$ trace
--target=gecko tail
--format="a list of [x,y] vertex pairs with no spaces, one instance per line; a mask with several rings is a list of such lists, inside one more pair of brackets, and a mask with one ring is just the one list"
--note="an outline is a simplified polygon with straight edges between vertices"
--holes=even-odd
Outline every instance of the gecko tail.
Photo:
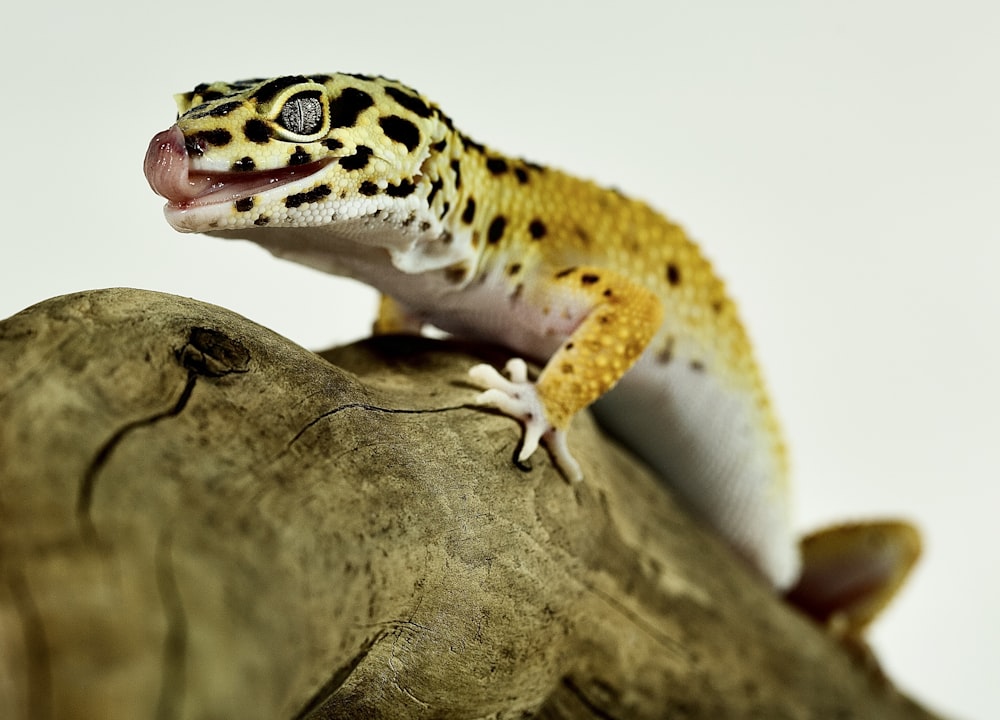
[[786,600],[841,637],[859,637],[898,592],[909,576],[921,553],[920,534],[914,526],[904,521],[890,520],[844,524],[822,529],[803,538],[800,544],[802,555],[802,571],[798,581],[787,593]]

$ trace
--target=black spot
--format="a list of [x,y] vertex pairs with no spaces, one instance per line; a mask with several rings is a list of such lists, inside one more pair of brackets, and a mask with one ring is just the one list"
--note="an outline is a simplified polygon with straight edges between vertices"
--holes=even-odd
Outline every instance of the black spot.
[[544,237],[547,233],[547,229],[544,223],[538,219],[534,219],[529,224],[529,233],[533,239],[538,240]]
[[500,175],[506,173],[508,169],[508,164],[503,158],[488,158],[486,162],[487,171],[494,175]]
[[416,220],[415,214],[411,212],[403,221],[401,224],[404,228],[408,227]]
[[266,216],[261,216],[254,220],[254,225],[259,226],[263,226],[269,223],[269,218]]
[[209,83],[200,83],[194,87],[193,92],[199,94],[204,93],[209,87]]
[[376,77],[371,75],[358,73],[344,73],[345,75],[369,82],[377,79]]
[[674,344],[675,341],[673,337],[668,337],[664,345],[656,355],[656,360],[662,364],[667,364],[672,360]]
[[[242,106],[242,101],[231,101],[217,106],[211,109],[206,115],[213,117],[224,117]],[[215,98],[207,97],[212,93],[207,93],[201,97],[204,103],[205,102]],[[219,93],[217,97],[221,97],[221,93]]]
[[252,209],[254,205],[254,200],[252,196],[247,198],[242,198],[236,201],[234,205],[236,210],[242,212],[246,212]]
[[404,145],[408,151],[412,152],[420,145],[420,132],[416,125],[410,121],[397,115],[390,115],[379,119],[379,123],[383,131],[388,138]]
[[385,193],[391,197],[406,197],[413,193],[415,189],[415,184],[409,180],[403,180],[397,185],[389,184]]
[[464,135],[460,136],[463,145],[466,149],[476,151],[480,153],[485,153],[485,147],[481,144]]
[[556,273],[554,277],[558,279],[563,278],[576,272],[577,268],[574,266],[572,266]]
[[439,242],[445,245],[450,245],[453,241],[453,237],[452,232],[444,231],[439,238]]
[[522,267],[521,263],[514,263],[509,266],[508,271],[509,276],[513,276],[519,273]]
[[392,98],[402,106],[422,118],[428,118],[432,116],[432,111],[429,105],[420,98],[405,92],[403,90],[393,87],[386,87],[385,94]]
[[379,190],[378,186],[373,182],[369,181],[365,181],[360,184],[359,190],[360,194],[367,196],[372,196],[378,194]]
[[430,191],[427,198],[427,204],[429,208],[431,206],[436,195],[443,187],[443,181],[439,178],[432,182]]
[[592,274],[583,274],[580,279],[583,285],[591,285],[597,283],[600,279],[598,275]]
[[343,142],[333,138],[329,138],[322,141],[322,143],[328,150],[335,151],[343,148]]
[[450,209],[450,202],[446,201],[442,203],[442,208],[440,217],[443,219],[447,214]]
[[711,303],[711,308],[714,314],[719,314],[722,312],[724,305],[722,301],[716,300]]
[[524,184],[528,183],[529,179],[528,174],[526,170],[520,167],[515,167],[514,173],[516,177],[520,184]]
[[690,363],[690,369],[695,372],[702,372],[706,369],[704,363],[698,360],[692,360]]
[[505,217],[501,215],[497,215],[492,221],[489,226],[487,233],[487,239],[488,243],[493,244],[497,243],[503,236],[507,222]]
[[373,152],[371,148],[363,145],[356,146],[354,155],[343,157],[338,160],[341,167],[347,170],[359,170],[366,167]]
[[464,281],[468,275],[469,269],[465,264],[457,264],[444,268],[445,277],[448,281],[454,284],[458,284]]
[[253,93],[253,97],[260,103],[266,103],[270,101],[282,91],[291,86],[308,82],[307,78],[300,76],[286,76],[271,80],[260,87]]
[[476,208],[476,204],[474,199],[470,197],[467,201],[461,217],[462,221],[466,224],[471,224],[474,220]]
[[573,228],[574,233],[582,245],[589,245],[592,241],[592,240],[589,234],[585,229],[578,225],[574,225]]
[[526,168],[535,171],[539,172],[543,172],[547,169],[540,164],[528,161],[523,161]]
[[450,166],[453,172],[455,177],[454,184],[455,189],[457,190],[461,188],[461,168],[460,161],[456,159],[453,159],[450,164]]
[[326,185],[320,185],[315,188],[304,193],[299,193],[288,196],[285,200],[285,206],[288,208],[295,208],[304,204],[317,202],[330,195],[331,191],[330,187]]
[[325,84],[333,79],[331,76],[326,74],[316,74],[308,76],[308,79],[319,84]]
[[431,146],[433,150],[439,153],[443,152],[447,147],[447,139],[445,138],[435,143]]
[[219,91],[215,90],[208,90],[200,94],[202,103],[207,102],[213,101],[219,99],[223,97],[223,93]]
[[232,166],[232,170],[238,172],[245,172],[255,170],[255,162],[251,157],[247,156],[234,162]]
[[243,129],[245,137],[252,142],[260,144],[267,143],[271,136],[271,131],[267,124],[258,119],[250,119],[245,124]]
[[426,221],[422,221],[419,225],[419,229],[421,232],[425,232],[429,230],[430,228],[430,222]]
[[369,94],[356,88],[349,87],[344,89],[340,95],[330,100],[330,122],[331,128],[348,127],[354,126],[360,113],[374,105],[374,101]]
[[666,276],[668,283],[672,286],[677,286],[681,281],[681,275],[679,267],[675,263],[671,262],[667,264],[666,271]]
[[249,89],[264,82],[267,78],[255,78],[253,79],[246,79],[235,81],[229,84],[229,87],[236,89]]
[[226,146],[232,139],[232,135],[228,130],[222,129],[208,130],[197,133],[197,137],[201,140],[210,145],[219,146]]
[[608,298],[612,297],[613,293],[611,289],[609,288],[608,288],[603,291],[602,295],[607,298]]
[[289,165],[292,166],[301,165],[309,163],[312,159],[308,152],[307,152],[300,146],[296,146],[294,152],[289,159]]

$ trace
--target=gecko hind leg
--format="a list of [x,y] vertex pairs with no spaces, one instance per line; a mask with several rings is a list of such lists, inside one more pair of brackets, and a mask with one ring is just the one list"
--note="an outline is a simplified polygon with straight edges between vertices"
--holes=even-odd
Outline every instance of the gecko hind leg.
[[583,475],[579,464],[569,451],[565,431],[555,427],[548,420],[542,400],[535,383],[528,379],[526,362],[519,358],[513,358],[506,363],[505,370],[509,379],[488,364],[477,365],[470,369],[469,375],[479,386],[486,389],[473,400],[477,405],[493,407],[521,421],[525,427],[521,450],[517,457],[518,462],[524,462],[537,450],[540,441],[544,440],[556,463],[569,479],[575,482],[581,480]]
[[373,324],[372,335],[403,334],[420,335],[423,325],[421,318],[393,298],[383,294],[380,298],[377,318]]

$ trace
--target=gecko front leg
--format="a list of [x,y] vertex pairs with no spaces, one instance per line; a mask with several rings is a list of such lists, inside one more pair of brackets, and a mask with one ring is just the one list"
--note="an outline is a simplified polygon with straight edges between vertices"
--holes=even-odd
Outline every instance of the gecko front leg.
[[663,315],[662,303],[653,292],[616,272],[592,267],[573,267],[554,273],[549,287],[553,296],[566,299],[576,307],[584,307],[583,319],[547,362],[535,384],[528,379],[526,363],[517,357],[506,365],[509,380],[489,365],[477,365],[470,370],[470,378],[486,390],[475,399],[476,404],[495,407],[524,423],[525,429],[519,461],[528,460],[543,439],[560,467],[572,481],[583,479],[580,466],[568,449],[566,433],[573,416],[610,390],[640,357],[660,326]]

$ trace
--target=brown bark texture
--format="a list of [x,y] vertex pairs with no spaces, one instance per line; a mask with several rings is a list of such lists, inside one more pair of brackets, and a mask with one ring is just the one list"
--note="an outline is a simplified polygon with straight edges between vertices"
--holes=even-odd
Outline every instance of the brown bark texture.
[[50,299],[0,323],[0,718],[19,719],[397,718],[931,718],[872,667],[784,603],[709,533],[690,520],[646,469],[601,435],[586,415],[575,420],[570,440],[587,480],[568,484],[541,450],[526,467],[512,461],[521,430],[515,420],[468,405],[475,392],[465,378],[473,362],[505,360],[502,351],[410,337],[381,337],[316,355],[232,312],[191,299],[119,288]]

